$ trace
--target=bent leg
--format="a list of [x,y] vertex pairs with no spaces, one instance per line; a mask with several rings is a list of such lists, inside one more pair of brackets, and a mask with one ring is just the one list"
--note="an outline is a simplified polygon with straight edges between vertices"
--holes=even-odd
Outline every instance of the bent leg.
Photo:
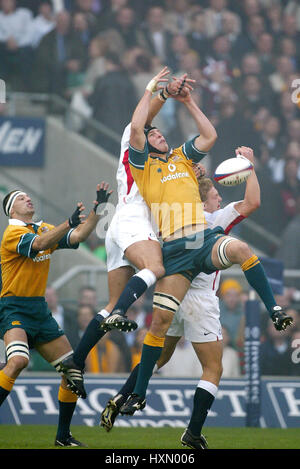
[[74,353],[74,362],[82,369],[84,369],[87,356],[91,350],[105,334],[107,330],[101,330],[100,325],[102,322],[109,314],[112,310],[114,305],[124,289],[128,281],[132,276],[134,272],[133,268],[129,266],[123,266],[108,272],[108,280],[109,302],[89,323]]
[[156,241],[147,240],[149,241],[140,241],[133,244],[126,249],[124,254],[131,264],[135,266],[139,271],[138,273],[132,276],[115,304],[112,312],[118,311],[117,312],[124,315],[130,306],[149,288],[154,285],[157,280],[164,275],[165,271],[163,265],[160,244]]
[[[264,270],[257,256],[255,255],[247,244],[239,240],[234,240],[227,245],[224,253],[226,257],[231,264],[239,264],[241,267],[248,283],[257,293],[263,302],[271,317],[272,317],[276,308],[278,308],[273,292]],[[219,247],[226,238],[222,238],[217,241],[213,248],[211,258],[212,262],[217,269],[224,269],[224,265],[220,262],[220,258],[218,252]]]

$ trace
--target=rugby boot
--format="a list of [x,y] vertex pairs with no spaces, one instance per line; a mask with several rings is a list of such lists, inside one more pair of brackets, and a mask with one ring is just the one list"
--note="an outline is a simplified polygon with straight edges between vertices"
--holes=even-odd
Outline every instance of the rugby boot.
[[146,404],[146,400],[138,395],[133,393],[129,398],[126,403],[121,406],[120,411],[121,415],[132,415],[138,410],[142,410],[144,409]]
[[281,331],[285,330],[285,329],[293,323],[293,319],[292,317],[287,315],[280,306],[276,306],[272,308],[272,311],[271,318],[274,324],[275,329]]
[[67,387],[74,393],[79,397],[86,399],[87,395],[84,387],[83,372],[75,363],[72,356],[70,356],[61,362],[56,366],[57,371],[65,377],[67,381]]
[[136,322],[127,318],[123,313],[121,310],[117,309],[117,310],[113,311],[108,317],[101,322],[99,326],[100,328],[103,332],[107,332],[113,329],[115,329],[119,330],[123,332],[130,332],[135,330],[138,326]]
[[126,398],[120,394],[119,394],[114,397],[114,398],[109,400],[106,405],[102,412],[100,420],[100,426],[104,427],[107,432],[109,432],[113,427],[116,418],[120,412],[120,409],[122,405],[126,402]]
[[55,439],[55,446],[68,447],[72,446],[73,447],[87,447],[86,445],[79,441],[74,438],[71,433],[70,433],[68,437],[67,438],[62,440],[60,439]]
[[186,429],[181,438],[181,442],[183,446],[186,446],[193,449],[208,449],[208,445],[206,440],[204,436],[200,434],[200,437],[196,437],[191,433],[189,429]]

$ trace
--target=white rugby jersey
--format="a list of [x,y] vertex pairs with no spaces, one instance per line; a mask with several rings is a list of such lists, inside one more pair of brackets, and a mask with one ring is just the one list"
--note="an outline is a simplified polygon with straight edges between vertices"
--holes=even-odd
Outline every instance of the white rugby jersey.
[[128,124],[123,133],[121,141],[121,146],[120,153],[119,164],[116,177],[118,186],[118,204],[122,205],[130,203],[142,203],[146,204],[138,189],[138,188],[132,176],[128,159],[129,151],[129,144],[131,124]]
[[[214,228],[217,226],[221,226],[224,230],[225,234],[229,234],[230,230],[236,225],[242,221],[245,217],[240,214],[234,207],[238,202],[232,202],[223,208],[211,213],[204,211],[205,218],[207,222],[209,228]],[[209,274],[201,273],[193,280],[191,284],[191,288],[204,289],[206,292],[213,291],[215,294],[219,287],[221,272],[217,270],[215,273]]]

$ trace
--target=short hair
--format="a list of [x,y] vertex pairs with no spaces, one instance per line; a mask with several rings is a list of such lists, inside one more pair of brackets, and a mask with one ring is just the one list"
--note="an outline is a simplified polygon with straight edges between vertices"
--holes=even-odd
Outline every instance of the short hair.
[[199,191],[202,203],[203,201],[204,203],[207,199],[207,195],[211,188],[214,187],[212,180],[206,177],[202,177],[198,179]]

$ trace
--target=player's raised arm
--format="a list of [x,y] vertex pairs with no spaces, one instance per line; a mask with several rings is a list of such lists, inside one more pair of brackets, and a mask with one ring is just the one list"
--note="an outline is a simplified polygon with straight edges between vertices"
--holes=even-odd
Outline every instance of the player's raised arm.
[[213,146],[217,138],[217,133],[213,125],[201,110],[191,96],[190,89],[183,84],[182,89],[178,95],[175,99],[185,104],[189,112],[194,119],[198,129],[200,135],[195,139],[194,144],[197,150],[202,152],[206,152],[210,150]]
[[[254,168],[247,180],[246,185],[244,200],[236,204],[235,208],[239,213],[245,217],[247,217],[256,210],[260,207],[261,200],[260,197],[260,186]],[[248,159],[254,166],[255,160],[253,151],[250,147],[241,146],[236,149],[236,155],[241,155]]]
[[84,209],[83,203],[79,202],[74,212],[68,220],[57,226],[53,229],[35,237],[35,238],[32,244],[32,250],[37,252],[51,248],[55,246],[71,228],[74,228],[83,222],[84,216],[82,213]]
[[165,66],[148,84],[146,88],[145,92],[138,104],[134,112],[132,117],[131,124],[130,145],[137,150],[143,150],[145,145],[145,137],[144,130],[145,126],[149,119],[149,113],[152,94],[156,91],[163,89],[163,86],[159,85],[159,83],[168,81],[165,77],[169,74],[169,70]]
[[77,226],[72,232],[70,236],[70,244],[74,245],[75,244],[85,241],[95,228],[101,216],[101,212],[104,208],[112,192],[113,191],[109,191],[109,186],[107,182],[103,182],[97,185],[96,200],[94,200],[94,206],[90,212],[86,220],[82,223]]

